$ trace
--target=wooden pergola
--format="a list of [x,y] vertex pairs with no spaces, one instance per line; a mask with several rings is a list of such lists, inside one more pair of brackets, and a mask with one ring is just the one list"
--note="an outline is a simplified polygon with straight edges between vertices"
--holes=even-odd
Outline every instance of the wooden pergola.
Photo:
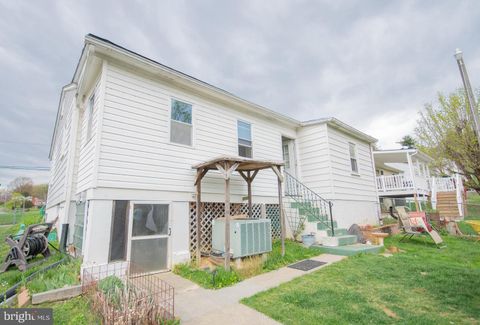
[[225,157],[220,157],[192,166],[196,171],[195,183],[196,189],[196,214],[197,246],[196,255],[197,263],[200,263],[201,253],[201,219],[202,215],[201,192],[201,182],[204,176],[211,170],[219,170],[225,181],[225,257],[224,266],[227,272],[230,268],[230,180],[233,172],[237,171],[247,183],[248,193],[248,212],[250,219],[252,216],[252,182],[260,170],[271,169],[276,174],[278,182],[278,191],[279,209],[281,230],[282,256],[285,254],[285,239],[286,235],[285,228],[285,219],[283,209],[282,196],[283,198],[282,184],[284,180],[281,169],[284,164],[283,162],[262,160],[255,160],[247,158],[237,157]]

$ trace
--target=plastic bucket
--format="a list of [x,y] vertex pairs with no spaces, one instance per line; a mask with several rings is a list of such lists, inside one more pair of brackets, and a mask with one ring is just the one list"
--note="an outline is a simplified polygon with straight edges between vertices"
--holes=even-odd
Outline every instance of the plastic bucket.
[[315,235],[311,234],[305,234],[307,235],[302,235],[302,242],[305,247],[309,247],[315,243]]

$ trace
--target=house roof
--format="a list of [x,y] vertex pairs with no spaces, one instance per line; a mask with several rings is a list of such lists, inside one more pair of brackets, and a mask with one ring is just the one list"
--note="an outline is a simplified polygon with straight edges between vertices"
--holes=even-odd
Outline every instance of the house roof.
[[[352,135],[371,143],[378,142],[376,139],[360,131],[337,119],[332,117],[302,122],[293,118],[244,99],[230,92],[201,80],[142,55],[117,44],[111,41],[93,34],[88,34],[85,38],[86,46],[90,44],[94,46],[100,45],[109,49],[109,54],[112,55],[112,50],[117,52],[122,55],[124,59],[128,58],[143,61],[152,67],[181,78],[195,85],[222,95],[231,100],[248,106],[258,113],[262,113],[270,118],[274,117],[288,124],[293,124],[298,127],[306,125],[325,123],[341,129]],[[77,68],[72,81],[76,81],[81,70]],[[82,52],[82,56],[87,54],[84,48]],[[83,61],[81,57],[80,62]]]
[[[233,103],[249,111],[266,117],[270,119],[274,119],[290,126],[297,127],[326,123],[334,127],[342,130],[355,137],[370,143],[376,143],[376,139],[332,117],[302,122],[293,118],[244,99],[230,92],[194,77],[130,50],[107,39],[91,34],[87,34],[85,38],[85,45],[83,49],[70,84],[76,84],[80,85],[85,64],[94,53],[114,58],[122,62],[126,62],[134,66],[165,77],[174,82],[186,87],[194,88],[207,95]],[[53,146],[55,135],[55,131],[50,145]]]
[[431,157],[419,150],[415,148],[411,149],[404,149],[382,150],[378,150],[373,152],[374,155],[375,165],[378,166],[381,164],[390,163],[408,163],[407,155],[414,156],[420,160],[428,163],[434,160]]
[[343,122],[336,118],[332,117],[327,118],[323,118],[317,119],[301,122],[301,126],[308,126],[313,125],[322,124],[326,123],[334,128],[339,129],[355,137],[366,141],[369,143],[375,143],[379,140]]

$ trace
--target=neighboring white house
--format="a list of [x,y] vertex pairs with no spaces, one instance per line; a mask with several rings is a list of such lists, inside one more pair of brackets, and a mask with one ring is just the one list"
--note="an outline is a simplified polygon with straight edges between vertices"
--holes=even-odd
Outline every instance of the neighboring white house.
[[[69,224],[68,240],[84,258],[86,264],[131,260],[149,270],[163,270],[190,258],[191,225],[189,219],[195,196],[193,165],[223,155],[285,161],[285,170],[305,186],[332,203],[333,219],[344,229],[354,223],[377,223],[379,215],[378,199],[372,150],[375,139],[333,118],[301,122],[235,96],[230,93],[144,57],[97,36],[87,34],[84,48],[71,83],[62,89],[50,154],[51,170],[46,220],[51,221],[58,217],[58,226]],[[253,183],[253,203],[278,204],[276,175],[270,171],[261,171]],[[207,202],[224,202],[224,185],[220,174],[211,172],[202,181],[202,201]],[[234,175],[231,184],[231,201],[242,204],[247,191],[245,183],[239,175]]]
[[[394,205],[392,199],[401,198],[406,198],[412,200],[416,197],[419,202],[426,203],[430,198],[433,208],[437,207],[437,199],[438,193],[442,193],[443,199],[442,205],[444,210],[450,210],[449,213],[454,215],[463,216],[463,188],[461,178],[458,174],[450,177],[438,177],[431,172],[429,166],[433,159],[421,151],[415,148],[409,149],[381,150],[374,151],[374,156],[376,175],[377,190],[382,203],[382,208],[387,210],[390,206]],[[420,204],[418,209],[422,210],[422,204]],[[447,199],[448,194],[452,197]]]

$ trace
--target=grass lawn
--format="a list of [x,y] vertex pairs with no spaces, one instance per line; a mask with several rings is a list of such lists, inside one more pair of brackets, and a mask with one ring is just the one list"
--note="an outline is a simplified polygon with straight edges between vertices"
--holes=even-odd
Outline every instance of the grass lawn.
[[277,240],[272,243],[272,252],[269,253],[266,261],[262,263],[260,258],[253,258],[244,262],[244,269],[240,270],[233,269],[231,272],[227,272],[222,268],[217,268],[215,275],[215,279],[213,273],[188,264],[180,264],[175,267],[173,272],[196,283],[205,288],[216,289],[232,285],[244,279],[269,271],[274,270],[297,261],[319,255],[322,251],[318,248],[306,248],[299,243],[288,240],[285,243],[285,256],[281,257],[281,242]]
[[33,218],[37,220],[40,215],[39,209],[33,208],[32,208],[28,210],[30,211],[25,211],[23,214],[21,211],[17,211],[16,215],[12,210],[6,210],[2,209],[0,212],[0,225],[9,225],[16,224],[25,223],[26,220],[28,221]]
[[413,324],[478,324],[480,319],[480,245],[468,240],[447,236],[443,236],[447,244],[446,248],[438,249],[421,238],[416,238],[403,243],[399,242],[400,237],[387,238],[386,246],[395,246],[405,251],[389,257],[378,255],[361,255],[352,257],[272,289],[244,299],[243,303],[285,324],[378,324],[392,323]]
[[92,312],[91,303],[87,297],[83,296],[79,296],[68,300],[31,306],[29,307],[42,308],[53,308],[53,314],[54,324],[82,325],[86,325],[101,324],[101,320],[96,314]]

